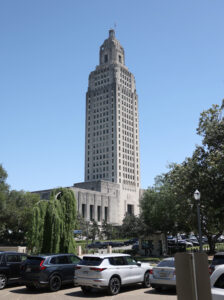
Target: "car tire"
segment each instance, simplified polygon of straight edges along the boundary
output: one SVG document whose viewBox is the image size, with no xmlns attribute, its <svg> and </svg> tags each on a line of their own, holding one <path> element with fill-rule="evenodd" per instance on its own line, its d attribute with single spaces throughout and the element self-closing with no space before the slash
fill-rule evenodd
<svg viewBox="0 0 224 300">
<path fill-rule="evenodd" d="M 4 274 L 0 274 L 0 290 L 6 287 L 7 283 L 7 278 Z"/>
<path fill-rule="evenodd" d="M 119 292 L 121 287 L 121 283 L 119 278 L 117 277 L 112 277 L 109 282 L 108 291 L 109 294 L 112 295 L 117 295 Z"/>
<path fill-rule="evenodd" d="M 50 278 L 49 283 L 49 285 L 50 291 L 54 292 L 59 290 L 60 289 L 62 284 L 61 279 L 62 278 L 58 275 L 54 275 Z"/>
<path fill-rule="evenodd" d="M 83 294 L 87 294 L 90 293 L 91 289 L 91 287 L 87 286 L 81 286 L 81 287 Z"/>
<path fill-rule="evenodd" d="M 31 282 L 30 284 L 26 284 L 27 291 L 28 290 L 35 290 L 36 288 Z"/>
<path fill-rule="evenodd" d="M 148 288 L 151 286 L 150 281 L 149 277 L 150 279 L 150 275 L 149 271 L 147 271 L 144 276 L 143 287 Z"/>
</svg>

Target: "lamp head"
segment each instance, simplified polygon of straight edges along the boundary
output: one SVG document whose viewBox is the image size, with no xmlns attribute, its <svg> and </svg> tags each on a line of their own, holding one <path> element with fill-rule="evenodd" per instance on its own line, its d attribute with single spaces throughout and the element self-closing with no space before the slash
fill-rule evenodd
<svg viewBox="0 0 224 300">
<path fill-rule="evenodd" d="M 200 200 L 200 193 L 197 189 L 194 193 L 194 198 L 196 201 Z"/>
</svg>

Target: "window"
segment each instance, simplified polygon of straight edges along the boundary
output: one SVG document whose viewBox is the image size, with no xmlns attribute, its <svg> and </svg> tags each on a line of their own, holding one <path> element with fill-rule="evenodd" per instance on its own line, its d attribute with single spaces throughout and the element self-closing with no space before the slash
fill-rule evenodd
<svg viewBox="0 0 224 300">
<path fill-rule="evenodd" d="M 119 62 L 121 63 L 122 62 L 121 59 L 121 55 L 119 55 Z"/>
<path fill-rule="evenodd" d="M 129 215 L 133 215 L 134 213 L 134 206 L 129 204 L 127 206 L 127 214 Z"/>
<path fill-rule="evenodd" d="M 20 258 L 21 261 L 25 261 L 27 258 L 27 256 L 25 255 L 21 255 Z"/>
<path fill-rule="evenodd" d="M 82 217 L 85 218 L 85 204 L 82 204 Z"/>
<path fill-rule="evenodd" d="M 217 280 L 214 285 L 214 287 L 224 289 L 224 274 L 222 274 Z"/>
<path fill-rule="evenodd" d="M 129 265 L 136 265 L 136 262 L 132 257 L 128 256 L 126 258 L 125 256 L 126 263 Z"/>
<path fill-rule="evenodd" d="M 97 206 L 97 219 L 99 223 L 101 220 L 101 206 Z"/>
<path fill-rule="evenodd" d="M 108 61 L 108 55 L 106 55 L 108 54 L 104 55 L 104 63 L 107 63 Z"/>
<path fill-rule="evenodd" d="M 104 211 L 105 215 L 105 218 L 104 218 L 107 223 L 108 219 L 108 207 L 105 207 Z"/>
<path fill-rule="evenodd" d="M 92 222 L 93 218 L 93 210 L 94 206 L 92 205 L 90 205 L 90 219 Z"/>
<path fill-rule="evenodd" d="M 81 261 L 77 256 L 73 255 L 69 256 L 68 257 L 69 263 L 76 264 L 80 262 Z"/>
<path fill-rule="evenodd" d="M 115 265 L 118 266 L 122 265 L 126 265 L 126 263 L 124 259 L 124 257 L 112 257 L 108 259 L 110 260 L 109 261 L 111 265 Z"/>
<path fill-rule="evenodd" d="M 19 261 L 18 256 L 19 255 L 7 255 L 7 262 L 18 262 Z"/>
</svg>

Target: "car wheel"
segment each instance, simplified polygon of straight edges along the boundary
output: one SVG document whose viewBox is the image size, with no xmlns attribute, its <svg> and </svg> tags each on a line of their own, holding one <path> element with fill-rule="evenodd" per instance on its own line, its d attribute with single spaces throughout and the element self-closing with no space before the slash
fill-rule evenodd
<svg viewBox="0 0 224 300">
<path fill-rule="evenodd" d="M 149 273 L 148 271 L 147 271 L 144 276 L 143 287 L 148 288 L 150 287 L 150 281 L 149 276 L 150 278 Z"/>
<path fill-rule="evenodd" d="M 61 279 L 59 275 L 54 275 L 50 278 L 49 285 L 50 291 L 54 292 L 59 290 L 61 287 Z"/>
<path fill-rule="evenodd" d="M 88 294 L 91 290 L 91 287 L 87 286 L 81 286 L 82 291 L 84 294 Z"/>
<path fill-rule="evenodd" d="M 6 287 L 7 283 L 7 278 L 4 274 L 0 274 L 0 290 Z"/>
<path fill-rule="evenodd" d="M 37 288 L 32 284 L 26 284 L 26 288 L 29 290 L 35 290 Z"/>
<path fill-rule="evenodd" d="M 110 280 L 108 288 L 108 291 L 110 295 L 115 295 L 119 293 L 121 287 L 121 283 L 118 277 L 112 277 Z"/>
</svg>

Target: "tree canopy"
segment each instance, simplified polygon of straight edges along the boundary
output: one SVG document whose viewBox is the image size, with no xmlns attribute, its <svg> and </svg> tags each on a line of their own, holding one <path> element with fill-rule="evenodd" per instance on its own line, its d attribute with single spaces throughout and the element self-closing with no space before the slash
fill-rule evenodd
<svg viewBox="0 0 224 300">
<path fill-rule="evenodd" d="M 74 252 L 75 248 L 75 244 L 73 236 L 73 230 L 75 229 L 77 220 L 76 202 L 74 194 L 71 190 L 63 188 L 58 188 L 60 189 L 53 190 L 49 201 L 39 201 L 33 210 L 32 224 L 31 229 L 29 233 L 29 245 L 30 249 L 36 252 L 49 253 L 69 253 Z"/>
</svg>

